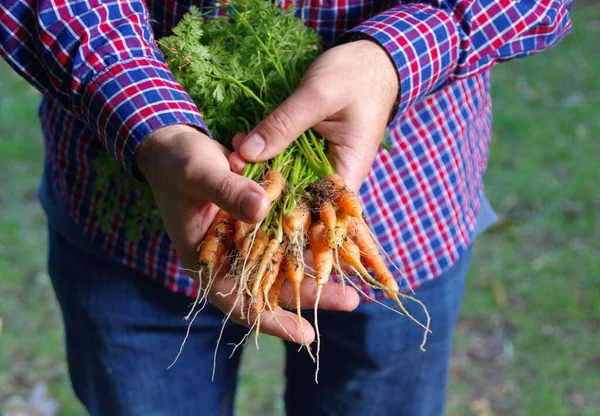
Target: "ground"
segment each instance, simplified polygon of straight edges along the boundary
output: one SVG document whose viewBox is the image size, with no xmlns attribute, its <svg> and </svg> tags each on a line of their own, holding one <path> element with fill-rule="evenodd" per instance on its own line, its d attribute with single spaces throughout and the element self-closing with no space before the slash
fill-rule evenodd
<svg viewBox="0 0 600 416">
<path fill-rule="evenodd" d="M 575 31 L 550 52 L 497 66 L 493 71 L 494 135 L 485 189 L 502 222 L 478 241 L 454 344 L 447 415 L 600 415 L 600 284 L 600 230 L 597 214 L 600 210 L 599 166 L 600 100 L 600 6 L 590 1 L 580 1 L 573 12 Z M 42 144 L 35 110 L 40 96 L 2 64 L 0 74 L 0 272 L 0 406 L 12 394 L 26 395 L 37 382 L 44 382 L 61 405 L 59 415 L 84 415 L 67 381 L 60 316 L 45 270 L 46 239 L 44 218 L 35 195 L 42 162 Z M 236 407 L 242 415 L 282 415 L 282 382 L 283 350 L 278 340 L 264 338 L 260 350 L 246 349 Z"/>
</svg>

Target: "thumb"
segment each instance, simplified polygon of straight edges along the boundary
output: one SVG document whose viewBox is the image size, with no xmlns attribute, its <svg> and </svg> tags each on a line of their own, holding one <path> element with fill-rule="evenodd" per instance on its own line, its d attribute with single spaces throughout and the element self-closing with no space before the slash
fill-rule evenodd
<svg viewBox="0 0 600 416">
<path fill-rule="evenodd" d="M 239 146 L 239 152 L 243 158 L 249 161 L 263 161 L 272 158 L 284 150 L 303 133 L 326 118 L 324 100 L 318 100 L 313 88 L 306 84 L 301 84 L 281 105 L 274 110 L 257 126 L 249 133 Z"/>
<path fill-rule="evenodd" d="M 258 222 L 265 218 L 270 208 L 270 200 L 265 190 L 257 183 L 252 180 L 225 169 L 221 166 L 216 166 L 212 164 L 206 164 L 202 169 L 195 177 L 193 183 L 189 185 L 194 187 L 196 195 L 200 198 L 210 201 L 241 221 L 252 223 Z"/>
</svg>

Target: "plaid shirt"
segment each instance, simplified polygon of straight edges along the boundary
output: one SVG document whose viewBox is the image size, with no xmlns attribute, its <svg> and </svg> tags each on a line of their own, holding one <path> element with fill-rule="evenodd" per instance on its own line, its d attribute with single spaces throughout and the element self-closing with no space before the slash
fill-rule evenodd
<svg viewBox="0 0 600 416">
<path fill-rule="evenodd" d="M 363 33 L 375 39 L 388 51 L 397 67 L 400 81 L 399 108 L 388 130 L 393 149 L 377 153 L 373 168 L 360 191 L 367 220 L 393 261 L 404 271 L 413 287 L 437 276 L 450 267 L 471 242 L 481 194 L 491 132 L 490 68 L 498 62 L 534 54 L 553 45 L 570 30 L 569 0 L 440 0 L 418 1 L 355 0 L 297 0 L 293 3 L 329 47 L 348 31 Z M 66 213 L 99 249 L 125 265 L 163 282 L 171 290 L 193 296 L 197 287 L 179 268 L 176 255 L 168 236 L 158 230 L 148 230 L 147 238 L 133 243 L 125 240 L 124 213 L 137 199 L 115 187 L 120 204 L 115 211 L 112 232 L 100 232 L 94 207 L 100 197 L 91 186 L 97 174 L 92 167 L 94 160 L 107 151 L 130 173 L 136 148 L 151 132 L 167 124 L 184 123 L 205 128 L 202 115 L 166 66 L 154 39 L 168 34 L 193 1 L 127 0 L 96 1 L 4 0 L 0 3 L 0 54 L 19 73 L 45 95 L 39 112 L 46 145 L 45 172 Z"/>
</svg>

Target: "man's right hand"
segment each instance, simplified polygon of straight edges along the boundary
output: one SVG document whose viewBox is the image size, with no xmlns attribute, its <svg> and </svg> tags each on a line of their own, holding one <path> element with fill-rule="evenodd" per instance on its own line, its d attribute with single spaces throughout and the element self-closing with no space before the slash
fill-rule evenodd
<svg viewBox="0 0 600 416">
<path fill-rule="evenodd" d="M 198 276 L 192 271 L 198 269 L 198 255 L 197 248 L 220 207 L 242 221 L 254 223 L 265 218 L 270 208 L 269 198 L 263 188 L 255 182 L 231 171 L 227 158 L 228 152 L 223 146 L 191 126 L 177 125 L 162 128 L 153 133 L 141 144 L 136 153 L 136 166 L 148 182 L 156 199 L 160 214 L 176 250 L 181 266 L 187 270 L 189 275 L 196 280 Z M 261 332 L 300 343 L 302 338 L 295 314 L 282 309 L 271 312 L 264 312 L 261 321 Z M 351 311 L 358 305 L 359 299 L 355 290 L 332 282 L 324 286 L 319 305 L 321 309 Z M 210 301 L 226 314 L 234 306 L 235 292 L 228 296 L 221 295 L 230 293 L 235 281 L 224 272 L 216 278 L 208 296 Z M 316 286 L 313 279 L 305 279 L 302 290 L 303 307 L 313 307 L 315 298 Z M 250 327 L 256 318 L 253 314 L 241 320 L 241 307 L 237 304 L 231 316 L 232 321 Z M 282 289 L 279 304 L 285 307 L 294 304 L 292 287 L 286 283 Z M 304 333 L 309 343 L 314 339 L 314 331 L 307 321 L 303 320 Z"/>
</svg>

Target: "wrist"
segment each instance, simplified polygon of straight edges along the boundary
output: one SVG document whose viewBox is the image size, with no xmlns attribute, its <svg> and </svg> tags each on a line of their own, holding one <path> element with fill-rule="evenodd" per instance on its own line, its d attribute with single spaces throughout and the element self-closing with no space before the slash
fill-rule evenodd
<svg viewBox="0 0 600 416">
<path fill-rule="evenodd" d="M 154 172 L 160 171 L 159 164 L 167 159 L 171 159 L 170 153 L 170 149 L 173 149 L 174 143 L 179 135 L 192 133 L 196 134 L 201 133 L 195 128 L 185 124 L 177 124 L 159 128 L 146 137 L 139 146 L 136 151 L 134 157 L 134 168 L 140 176 L 150 183 L 155 176 Z"/>
<path fill-rule="evenodd" d="M 397 107 L 400 87 L 400 81 L 398 71 L 392 58 L 384 47 L 375 39 L 368 37 L 359 41 L 369 48 L 373 61 L 376 67 L 382 73 L 380 73 L 383 84 L 383 91 L 390 108 L 390 112 L 393 113 Z"/>
<path fill-rule="evenodd" d="M 399 74 L 393 59 L 383 45 L 380 44 L 377 40 L 366 34 L 361 32 L 350 32 L 343 38 L 342 43 L 353 43 L 358 47 L 364 49 L 366 62 L 375 70 L 374 77 L 381 81 L 381 90 L 384 97 L 384 102 L 388 105 L 390 112 L 390 119 L 396 112 L 399 104 L 400 86 L 400 81 Z"/>
</svg>

